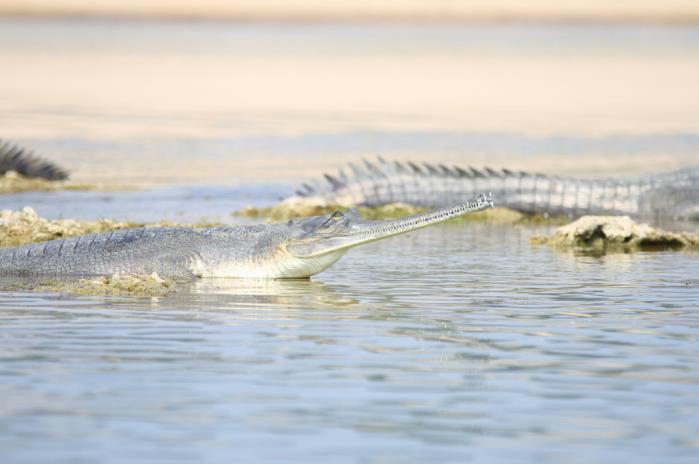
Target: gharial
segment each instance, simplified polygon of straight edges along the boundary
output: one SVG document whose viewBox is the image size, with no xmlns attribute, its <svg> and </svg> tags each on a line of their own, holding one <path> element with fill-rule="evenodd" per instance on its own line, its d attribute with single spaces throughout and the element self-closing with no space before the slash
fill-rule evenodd
<svg viewBox="0 0 699 464">
<path fill-rule="evenodd" d="M 68 172 L 55 164 L 40 157 L 34 154 L 34 152 L 11 142 L 0 139 L 0 175 L 4 174 L 10 171 L 16 172 L 26 177 L 34 177 L 43 178 L 49 180 L 64 180 L 68 178 Z"/>
<path fill-rule="evenodd" d="M 444 221 L 457 216 L 491 207 L 493 203 L 490 196 L 482 195 L 473 200 L 450 207 L 391 221 L 365 221 L 353 210 L 274 224 L 236 227 L 192 228 L 145 228 L 129 229 L 62 239 L 10 248 L 0 249 L 0 276 L 84 276 L 126 274 L 157 274 L 162 278 L 187 279 L 199 277 L 271 278 L 305 278 L 320 272 L 332 265 L 349 249 L 359 245 L 404 233 Z"/>
<path fill-rule="evenodd" d="M 350 163 L 348 170 L 341 169 L 337 174 L 325 174 L 322 178 L 304 183 L 295 192 L 300 197 L 320 197 L 328 203 L 346 206 L 376 206 L 397 202 L 426 207 L 436 207 L 452 204 L 457 198 L 470 198 L 478 191 L 490 191 L 498 200 L 498 205 L 526 213 L 560 215 L 575 217 L 588 214 L 609 215 L 627 215 L 655 220 L 668 219 L 699 219 L 699 166 L 634 178 L 585 179 L 553 176 L 518 171 L 453 167 L 438 164 L 389 161 L 379 158 L 376 162 L 364 161 L 362 166 Z"/>
</svg>

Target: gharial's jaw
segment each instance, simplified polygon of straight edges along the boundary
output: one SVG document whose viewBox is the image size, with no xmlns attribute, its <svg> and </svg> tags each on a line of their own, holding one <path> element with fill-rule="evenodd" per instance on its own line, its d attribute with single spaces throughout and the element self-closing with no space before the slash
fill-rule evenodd
<svg viewBox="0 0 699 464">
<path fill-rule="evenodd" d="M 467 213 L 481 210 L 494 206 L 491 196 L 482 195 L 476 199 L 453 207 L 443 208 L 391 221 L 368 221 L 358 220 L 353 222 L 350 226 L 335 234 L 323 234 L 287 244 L 287 248 L 290 254 L 302 259 L 316 258 L 331 253 L 344 252 L 351 248 L 367 243 L 383 239 L 433 225 Z"/>
<path fill-rule="evenodd" d="M 198 277 L 211 278 L 260 279 L 296 279 L 307 278 L 328 268 L 343 256 L 346 250 L 327 253 L 320 256 L 304 258 L 292 256 L 282 244 L 275 252 L 265 256 L 260 256 L 253 260 L 217 260 L 210 262 L 198 260 L 189 267 L 192 273 Z"/>
</svg>

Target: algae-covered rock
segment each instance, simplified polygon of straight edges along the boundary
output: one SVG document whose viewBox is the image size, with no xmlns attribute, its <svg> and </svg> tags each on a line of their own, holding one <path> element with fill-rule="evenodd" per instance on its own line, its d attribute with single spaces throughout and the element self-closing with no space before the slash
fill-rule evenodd
<svg viewBox="0 0 699 464">
<path fill-rule="evenodd" d="M 131 227 L 136 225 L 132 223 L 115 221 L 104 219 L 93 221 L 79 221 L 67 219 L 49 220 L 41 217 L 30 207 L 26 207 L 19 211 L 5 210 L 0 211 L 0 246 L 6 247 L 44 241 L 73 236 Z"/>
<path fill-rule="evenodd" d="M 290 197 L 271 207 L 247 207 L 233 213 L 237 216 L 255 218 L 265 218 L 271 221 L 285 221 L 291 219 L 321 215 L 330 213 L 338 210 L 342 210 L 347 208 L 340 205 L 330 204 L 322 198 L 318 197 Z"/>
<path fill-rule="evenodd" d="M 358 213 L 365 219 L 370 220 L 386 220 L 395 219 L 420 213 L 426 211 L 426 208 L 417 207 L 412 205 L 397 202 L 373 207 L 368 207 L 362 206 L 357 208 Z"/>
<path fill-rule="evenodd" d="M 36 191 L 53 191 L 68 190 L 91 191 L 114 191 L 131 190 L 134 188 L 128 188 L 124 186 L 96 184 L 78 183 L 67 180 L 49 180 L 37 177 L 30 177 L 24 176 L 14 171 L 8 171 L 0 175 L 0 194 L 25 192 Z"/>
<path fill-rule="evenodd" d="M 559 248 L 580 248 L 604 251 L 661 250 L 668 249 L 693 248 L 699 247 L 699 233 L 672 232 L 637 223 L 627 216 L 584 216 L 570 224 L 560 227 L 550 237 L 535 236 L 530 239 L 531 244 L 547 244 Z"/>
<path fill-rule="evenodd" d="M 10 193 L 32 191 L 50 191 L 59 190 L 63 186 L 61 182 L 49 180 L 42 178 L 36 178 L 26 177 L 14 171 L 8 171 L 0 176 L 0 193 Z"/>
<path fill-rule="evenodd" d="M 271 222 L 329 214 L 336 211 L 343 211 L 348 209 L 347 205 L 332 204 L 320 197 L 290 197 L 271 207 L 247 207 L 233 213 L 237 216 L 255 218 L 264 218 Z M 366 219 L 376 220 L 381 219 L 390 219 L 418 213 L 425 209 L 401 203 L 393 203 L 375 207 L 367 207 L 361 206 L 357 208 L 360 215 Z"/>
<path fill-rule="evenodd" d="M 530 215 L 507 208 L 495 207 L 479 211 L 473 212 L 451 219 L 449 222 L 453 223 L 474 222 L 484 222 L 492 224 L 507 225 L 523 225 L 560 224 L 566 220 L 558 216 L 550 217 L 546 217 L 538 215 Z M 430 209 L 429 208 L 417 207 L 407 204 L 399 203 L 393 203 L 374 207 L 361 207 L 357 208 L 361 216 L 366 219 L 375 220 L 385 220 L 398 218 L 410 215 L 422 213 Z"/>
<path fill-rule="evenodd" d="M 37 277 L 24 279 L 16 278 L 3 279 L 0 285 L 0 291 L 28 291 L 58 293 L 65 293 L 79 295 L 156 297 L 164 296 L 176 291 L 176 281 L 161 278 L 155 273 L 150 275 L 119 275 L 77 279 L 68 277 L 63 279 Z"/>
<path fill-rule="evenodd" d="M 0 246 L 4 247 L 21 245 L 27 243 L 42 242 L 59 238 L 88 234 L 95 232 L 103 232 L 107 230 L 122 229 L 136 226 L 132 223 L 115 221 L 107 219 L 100 219 L 96 221 L 78 221 L 71 219 L 57 219 L 50 221 L 41 217 L 29 206 L 18 211 L 4 210 L 0 211 Z"/>
<path fill-rule="evenodd" d="M 162 221 L 157 223 L 143 224 L 105 219 L 86 221 L 67 219 L 48 220 L 39 216 L 31 207 L 26 207 L 19 211 L 5 210 L 0 211 L 0 247 L 18 246 L 23 244 L 41 242 L 61 238 L 135 227 L 171 227 L 175 226 L 186 227 L 211 227 L 220 225 L 220 223 L 208 221 L 202 221 L 192 224 L 180 224 L 168 221 Z"/>
<path fill-rule="evenodd" d="M 233 213 L 237 216 L 255 218 L 264 218 L 271 222 L 327 214 L 337 211 L 343 211 L 348 209 L 347 205 L 332 204 L 320 197 L 290 197 L 271 207 L 247 207 Z M 455 222 L 481 221 L 497 224 L 561 224 L 562 219 L 558 217 L 531 216 L 511 209 L 496 207 L 464 215 L 450 221 Z M 388 220 L 425 212 L 428 208 L 402 203 L 391 203 L 372 207 L 360 206 L 356 208 L 360 215 L 366 220 Z"/>
<path fill-rule="evenodd" d="M 175 281 L 161 278 L 155 273 L 148 275 L 118 275 L 106 277 L 99 277 L 92 279 L 82 279 L 73 284 L 63 284 L 58 287 L 62 292 L 84 295 L 101 295 L 132 296 L 153 297 L 164 296 L 175 291 Z"/>
</svg>

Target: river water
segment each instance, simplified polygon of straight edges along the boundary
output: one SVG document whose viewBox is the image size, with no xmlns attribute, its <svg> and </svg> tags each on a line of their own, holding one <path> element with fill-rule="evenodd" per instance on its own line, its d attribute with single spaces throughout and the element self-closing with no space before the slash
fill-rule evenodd
<svg viewBox="0 0 699 464">
<path fill-rule="evenodd" d="M 367 462 L 567 462 L 695 463 L 699 454 L 699 263 L 697 253 L 664 252 L 586 256 L 529 245 L 528 238 L 549 229 L 478 224 L 446 224 L 358 248 L 310 281 L 203 280 L 162 298 L 95 297 L 17 292 L 0 294 L 0 456 L 3 462 Z M 690 27 L 555 27 L 317 26 L 193 24 L 135 22 L 3 21 L 1 25 L 0 121 L 4 134 L 70 167 L 76 180 L 158 185 L 155 189 L 120 192 L 26 193 L 0 196 L 0 208 L 34 207 L 43 217 L 54 218 L 246 222 L 229 214 L 246 205 L 268 205 L 288 194 L 301 178 L 377 152 L 390 158 L 435 159 L 462 164 L 490 164 L 567 173 L 639 173 L 697 162 L 697 30 Z"/>
<path fill-rule="evenodd" d="M 240 282 L 223 279 L 203 280 L 164 298 L 90 297 L 51 294 L 5 293 L 0 295 L 0 443 L 5 462 L 122 462 L 126 461 L 347 462 L 620 462 L 695 462 L 697 454 L 699 355 L 699 262 L 695 253 L 665 252 L 584 256 L 529 245 L 528 236 L 546 229 L 478 224 L 451 224 L 427 229 L 355 249 L 334 266 L 309 281 Z M 103 194 L 111 200 L 93 203 L 108 217 L 121 217 L 117 205 L 140 199 L 165 212 L 173 196 L 182 210 L 216 211 L 216 194 L 191 189 Z M 71 193 L 51 209 L 57 217 L 79 210 L 94 216 L 92 193 Z M 250 202 L 248 188 L 227 190 L 230 209 Z M 278 191 L 262 186 L 254 194 L 259 203 L 272 202 Z M 45 194 L 32 194 L 39 211 L 55 197 Z"/>
</svg>

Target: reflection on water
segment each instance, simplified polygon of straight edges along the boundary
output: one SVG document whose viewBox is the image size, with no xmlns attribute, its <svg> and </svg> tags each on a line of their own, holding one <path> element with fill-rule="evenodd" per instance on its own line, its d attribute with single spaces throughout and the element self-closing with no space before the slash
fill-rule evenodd
<svg viewBox="0 0 699 464">
<path fill-rule="evenodd" d="M 196 302 L 201 295 L 215 295 L 217 306 L 223 308 L 229 306 L 233 308 L 249 305 L 255 307 L 263 307 L 265 311 L 278 307 L 288 308 L 296 306 L 321 308 L 326 307 L 330 308 L 356 304 L 358 301 L 328 285 L 306 279 L 271 280 L 243 279 L 201 279 L 189 285 L 188 292 L 193 299 L 187 298 L 187 292 L 178 301 L 188 307 Z"/>
<path fill-rule="evenodd" d="M 679 253 L 643 253 L 602 257 L 567 255 L 527 244 L 531 229 L 468 224 L 437 227 L 353 250 L 331 269 L 309 281 L 238 281 L 214 278 L 181 287 L 179 293 L 159 299 L 112 298 L 6 292 L 0 296 L 0 396 L 12 400 L 0 402 L 0 445 L 9 462 L 60 460 L 120 462 L 137 458 L 155 460 L 306 462 L 313 460 L 384 462 L 469 461 L 615 462 L 632 456 L 636 462 L 690 462 L 695 457 L 699 407 L 696 392 L 699 321 L 696 311 L 697 288 L 687 284 L 699 269 L 696 255 Z"/>
</svg>

